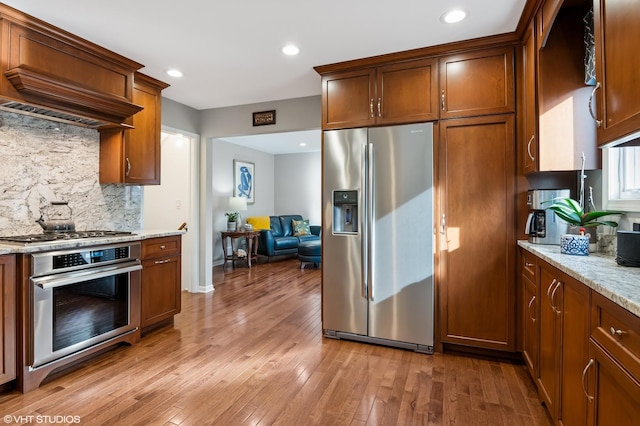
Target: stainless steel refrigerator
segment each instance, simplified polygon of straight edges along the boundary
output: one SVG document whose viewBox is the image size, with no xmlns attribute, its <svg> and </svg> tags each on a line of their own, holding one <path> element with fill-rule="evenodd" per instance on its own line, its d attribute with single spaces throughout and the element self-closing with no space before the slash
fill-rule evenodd
<svg viewBox="0 0 640 426">
<path fill-rule="evenodd" d="M 434 265 L 433 170 L 433 125 L 428 123 L 383 127 L 325 131 L 323 135 L 323 239 L 322 282 L 323 330 L 326 337 L 361 341 L 405 348 L 428 353 L 433 353 L 434 315 L 433 286 Z"/>
</svg>

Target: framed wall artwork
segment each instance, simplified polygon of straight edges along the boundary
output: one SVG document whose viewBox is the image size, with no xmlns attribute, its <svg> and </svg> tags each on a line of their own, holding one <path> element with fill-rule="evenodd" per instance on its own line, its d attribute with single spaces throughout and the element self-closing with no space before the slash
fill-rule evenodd
<svg viewBox="0 0 640 426">
<path fill-rule="evenodd" d="M 233 195 L 237 197 L 242 197 L 247 198 L 247 204 L 253 204 L 255 201 L 255 165 L 254 163 L 238 160 L 233 160 L 234 176 L 234 188 Z"/>
</svg>

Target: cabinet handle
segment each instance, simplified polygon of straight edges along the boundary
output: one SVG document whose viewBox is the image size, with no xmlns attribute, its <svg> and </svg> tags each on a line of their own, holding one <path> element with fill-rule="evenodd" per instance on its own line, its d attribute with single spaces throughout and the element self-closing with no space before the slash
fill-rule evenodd
<svg viewBox="0 0 640 426">
<path fill-rule="evenodd" d="M 549 302 L 549 303 L 553 308 L 553 305 L 551 301 L 550 295 L 552 287 L 556 284 L 557 280 L 556 281 L 555 277 L 549 286 L 547 292 L 547 298 Z"/>
<path fill-rule="evenodd" d="M 161 245 L 158 247 L 162 250 L 163 250 L 167 247 L 165 245 Z"/>
<path fill-rule="evenodd" d="M 532 135 L 527 145 L 527 152 L 531 160 L 531 161 L 535 161 L 535 156 L 534 158 L 531 152 L 531 145 L 534 140 L 535 136 L 536 135 Z"/>
<path fill-rule="evenodd" d="M 126 171 L 125 176 L 128 177 L 130 173 L 131 169 L 131 165 L 130 161 L 127 156 L 125 159 L 126 165 Z"/>
<path fill-rule="evenodd" d="M 616 328 L 612 327 L 610 329 L 610 334 L 615 337 L 616 336 L 622 336 L 625 332 L 619 329 L 614 329 Z"/>
<path fill-rule="evenodd" d="M 559 281 L 558 281 L 551 294 L 551 305 L 554 312 L 559 315 L 561 314 L 561 311 L 558 309 L 557 308 L 555 304 L 555 295 L 557 290 L 558 290 L 562 283 Z"/>
<path fill-rule="evenodd" d="M 374 100 L 372 97 L 370 100 L 370 118 L 374 118 Z"/>
<path fill-rule="evenodd" d="M 445 214 L 442 214 L 441 219 L 440 231 L 441 235 L 445 235 L 446 233 L 446 223 Z"/>
<path fill-rule="evenodd" d="M 446 91 L 442 90 L 441 95 L 441 105 L 442 111 L 445 111 L 445 92 Z"/>
<path fill-rule="evenodd" d="M 167 263 L 171 261 L 171 259 L 167 259 L 163 260 L 157 260 L 153 263 L 158 264 L 163 264 Z"/>
<path fill-rule="evenodd" d="M 583 391 L 589 402 L 593 401 L 594 397 L 589 395 L 586 387 L 585 380 L 587 372 L 589 369 L 594 363 L 594 359 L 590 359 L 588 363 L 584 369 L 582 375 L 582 383 Z"/>
<path fill-rule="evenodd" d="M 534 266 L 534 264 L 533 263 L 529 263 L 525 261 L 525 267 L 530 268 Z"/>
<path fill-rule="evenodd" d="M 381 98 L 378 98 L 377 107 L 378 113 L 378 117 L 382 117 L 381 106 Z"/>
<path fill-rule="evenodd" d="M 590 96 L 589 101 L 589 112 L 591 116 L 595 122 L 597 127 L 600 127 L 602 123 L 602 120 L 598 120 L 593 110 L 593 100 L 596 92 L 601 86 L 600 82 L 597 82 Z"/>
<path fill-rule="evenodd" d="M 535 294 L 531 299 L 528 305 L 529 316 L 532 321 L 533 322 L 535 323 L 536 322 L 536 318 L 534 318 L 531 314 L 531 309 L 532 305 L 535 300 Z"/>
</svg>

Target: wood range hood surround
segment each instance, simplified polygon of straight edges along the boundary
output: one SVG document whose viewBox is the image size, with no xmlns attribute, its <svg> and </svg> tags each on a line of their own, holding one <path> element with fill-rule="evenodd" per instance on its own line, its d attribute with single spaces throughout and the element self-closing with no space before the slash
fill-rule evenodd
<svg viewBox="0 0 640 426">
<path fill-rule="evenodd" d="M 98 129 L 132 127 L 132 116 L 144 108 L 132 102 L 134 74 L 142 65 L 26 14 L 0 3 L 0 109 L 66 123 Z"/>
</svg>

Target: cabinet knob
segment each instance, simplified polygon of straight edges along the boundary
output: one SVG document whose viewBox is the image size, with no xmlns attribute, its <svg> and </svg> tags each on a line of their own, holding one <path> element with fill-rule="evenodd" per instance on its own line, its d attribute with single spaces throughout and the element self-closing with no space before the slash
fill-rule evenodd
<svg viewBox="0 0 640 426">
<path fill-rule="evenodd" d="M 164 250 L 166 247 L 165 245 L 160 245 L 160 249 Z"/>
<path fill-rule="evenodd" d="M 625 333 L 623 331 L 619 329 L 614 329 L 616 328 L 612 327 L 610 329 L 610 334 L 613 336 L 621 336 Z"/>
</svg>

